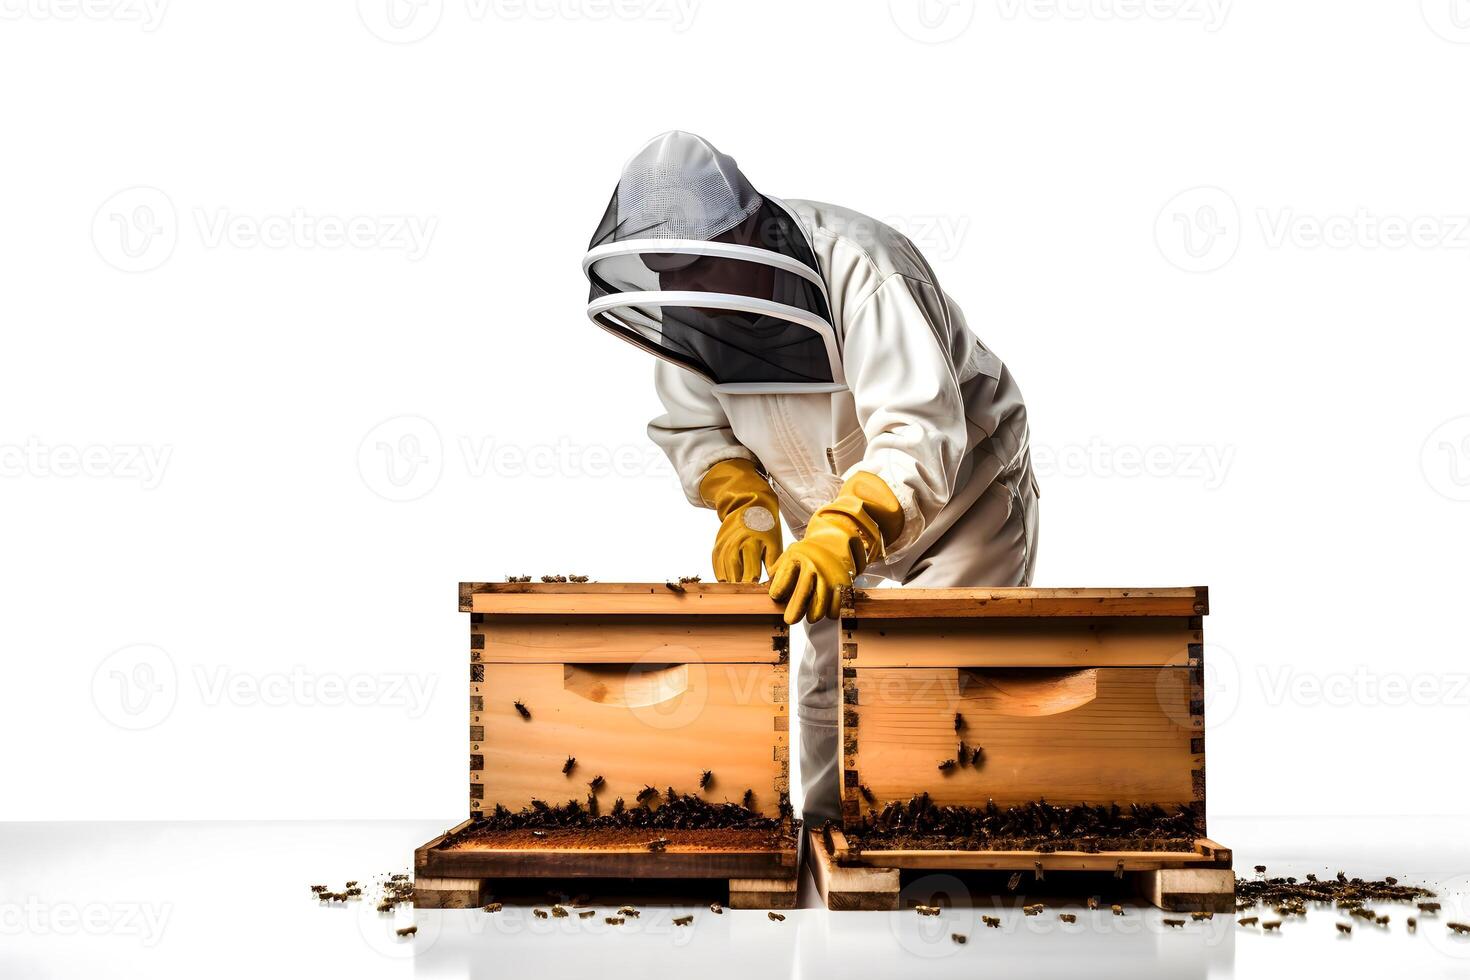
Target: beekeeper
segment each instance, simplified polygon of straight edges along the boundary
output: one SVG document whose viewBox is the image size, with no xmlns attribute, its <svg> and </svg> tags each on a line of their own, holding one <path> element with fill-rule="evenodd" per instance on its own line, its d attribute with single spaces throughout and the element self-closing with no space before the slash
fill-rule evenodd
<svg viewBox="0 0 1470 980">
<path fill-rule="evenodd" d="M 758 582 L 764 566 L 788 624 L 807 619 L 807 649 L 799 671 L 800 760 L 807 820 L 839 817 L 837 729 L 838 684 L 836 615 L 844 586 L 872 587 L 882 580 L 922 587 L 1029 585 L 1036 558 L 1038 491 L 1030 463 L 1025 405 L 1011 372 L 972 332 L 914 244 L 889 226 L 851 210 L 812 201 L 779 199 L 758 193 L 730 158 L 696 135 L 675 131 L 653 138 L 628 162 L 582 264 L 592 286 L 587 315 L 602 327 L 657 356 L 654 385 L 666 410 L 647 430 L 673 463 L 691 504 L 715 510 L 720 520 L 712 556 L 718 581 Z M 796 540 L 784 549 L 778 517 L 784 517 Z"/>
</svg>

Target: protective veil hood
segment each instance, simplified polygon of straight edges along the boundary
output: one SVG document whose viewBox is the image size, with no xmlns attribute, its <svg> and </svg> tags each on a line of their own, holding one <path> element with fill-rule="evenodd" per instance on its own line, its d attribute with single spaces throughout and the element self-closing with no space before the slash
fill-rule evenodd
<svg viewBox="0 0 1470 980">
<path fill-rule="evenodd" d="M 698 136 L 673 130 L 650 141 L 627 164 L 582 264 L 592 286 L 587 313 L 593 321 L 626 340 L 698 374 L 719 387 L 738 391 L 841 390 L 843 377 L 824 281 L 800 224 L 782 203 L 758 193 L 729 157 Z"/>
</svg>

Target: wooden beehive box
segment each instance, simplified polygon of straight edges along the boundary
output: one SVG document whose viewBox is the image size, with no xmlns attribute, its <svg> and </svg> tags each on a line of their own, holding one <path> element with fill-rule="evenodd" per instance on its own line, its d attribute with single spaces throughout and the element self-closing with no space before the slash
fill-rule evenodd
<svg viewBox="0 0 1470 980">
<path fill-rule="evenodd" d="M 839 832 L 833 874 L 859 880 L 842 866 L 886 868 L 894 874 L 860 887 L 883 893 L 834 900 L 882 905 L 895 899 L 898 868 L 1008 869 L 1034 871 L 1036 867 L 1141 872 L 1150 898 L 1170 907 L 1227 910 L 1232 883 L 1229 852 L 1204 837 L 1205 742 L 1202 683 L 1205 588 L 1176 589 L 987 589 L 873 590 L 849 594 L 840 623 L 843 706 L 841 717 L 843 834 Z M 845 843 L 889 803 L 906 803 L 923 793 L 937 806 L 1014 808 L 1041 801 L 1058 806 L 1156 805 L 1171 813 L 1192 813 L 1199 832 L 1193 852 L 1126 851 L 1085 852 L 890 850 L 857 853 Z M 1182 879 L 1174 870 L 1211 871 Z"/>
<path fill-rule="evenodd" d="M 789 815 L 788 632 L 762 586 L 634 584 L 463 583 L 459 608 L 469 614 L 468 819 L 458 832 L 501 807 L 513 812 L 539 805 L 587 804 L 590 795 L 603 815 L 620 799 L 631 808 L 645 787 L 691 795 L 712 803 L 741 803 L 765 818 Z M 589 835 L 570 846 L 552 846 L 526 833 L 472 846 L 437 839 L 416 852 L 420 904 L 468 905 L 477 902 L 492 878 L 537 876 L 565 877 L 728 878 L 731 904 L 774 906 L 795 902 L 795 845 L 774 847 L 728 834 L 685 839 L 670 830 L 666 848 L 655 853 L 628 835 Z"/>
</svg>

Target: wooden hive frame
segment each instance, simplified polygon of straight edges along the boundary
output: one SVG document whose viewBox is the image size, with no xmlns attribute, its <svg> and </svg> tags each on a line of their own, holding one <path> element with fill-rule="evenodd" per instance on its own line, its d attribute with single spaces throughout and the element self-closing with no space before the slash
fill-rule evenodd
<svg viewBox="0 0 1470 980">
<path fill-rule="evenodd" d="M 672 830 L 668 847 L 656 853 L 636 844 L 591 841 L 587 846 L 452 845 L 447 839 L 473 825 L 501 801 L 514 811 L 525 799 L 496 798 L 510 792 L 525 797 L 526 787 L 506 781 L 504 764 L 495 777 L 493 762 L 539 751 L 532 734 L 509 748 L 494 744 L 495 711 L 508 712 L 508 692 L 490 689 L 509 665 L 536 664 L 538 671 L 557 667 L 556 687 L 571 690 L 586 673 L 585 687 L 602 688 L 597 670 L 609 669 L 608 684 L 624 666 L 665 658 L 702 667 L 718 689 L 718 671 L 739 672 L 738 680 L 758 677 L 770 748 L 768 760 L 752 778 L 759 812 L 775 817 L 784 811 L 789 790 L 788 630 L 763 586 L 687 583 L 674 589 L 663 583 L 471 583 L 461 583 L 459 609 L 470 615 L 469 698 L 469 819 L 415 850 L 416 902 L 420 907 L 468 907 L 484 903 L 499 881 L 509 886 L 511 879 L 719 879 L 727 883 L 730 906 L 760 908 L 793 907 L 796 899 L 797 851 L 794 839 L 787 847 L 684 844 Z M 622 783 L 658 770 L 659 759 L 645 756 L 646 767 L 628 761 Z M 734 746 L 708 745 L 716 760 Z M 581 697 L 601 702 L 603 692 L 582 690 Z M 738 747 L 750 773 L 749 742 Z M 752 708 L 744 705 L 739 716 L 749 722 Z M 534 792 L 532 796 L 557 802 L 556 797 Z M 576 724 L 563 723 L 563 732 L 576 730 Z"/>
<path fill-rule="evenodd" d="M 986 620 L 984 645 L 963 645 L 963 667 L 1094 675 L 1089 665 L 1183 671 L 1188 693 L 1175 726 L 1173 764 L 1189 767 L 1162 780 L 1204 825 L 1205 793 L 1202 618 L 1208 613 L 1208 593 L 1203 587 L 1166 589 L 1047 589 L 1013 588 L 849 591 L 844 597 L 840 630 L 843 708 L 839 716 L 839 741 L 843 759 L 841 788 L 844 823 L 856 827 L 866 805 L 860 759 L 864 675 L 957 667 L 955 636 L 968 628 L 957 620 Z M 831 832 L 832 848 L 813 828 L 808 850 L 815 879 L 830 908 L 897 909 L 900 872 L 943 869 L 977 871 L 1099 871 L 1128 877 L 1142 898 L 1167 909 L 1185 911 L 1233 911 L 1232 852 L 1201 835 L 1191 851 L 1065 851 L 861 850 L 850 846 L 841 829 Z M 1122 803 L 1145 800 L 1075 799 L 1051 802 Z"/>
</svg>

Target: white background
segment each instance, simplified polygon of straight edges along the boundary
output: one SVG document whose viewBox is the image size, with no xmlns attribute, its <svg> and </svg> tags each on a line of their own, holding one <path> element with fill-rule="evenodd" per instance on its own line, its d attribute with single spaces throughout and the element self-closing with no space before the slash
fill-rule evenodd
<svg viewBox="0 0 1470 980">
<path fill-rule="evenodd" d="M 1457 1 L 1248 3 L 1217 0 L 945 0 L 916 4 L 597 0 L 420 0 L 389 21 L 387 3 L 0 0 L 0 351 L 0 620 L 3 819 L 457 817 L 465 810 L 465 618 L 456 612 L 455 583 L 516 573 L 583 572 L 608 582 L 707 572 L 713 517 L 688 507 L 642 428 L 657 411 L 648 357 L 589 326 L 578 261 L 627 157 L 659 130 L 688 128 L 734 155 L 760 190 L 852 206 L 907 230 L 1026 392 L 1043 488 L 1039 585 L 1210 585 L 1210 809 L 1218 813 L 1464 813 L 1463 740 L 1470 711 L 1464 620 L 1470 538 L 1470 332 L 1467 327 L 1470 5 Z"/>
</svg>

